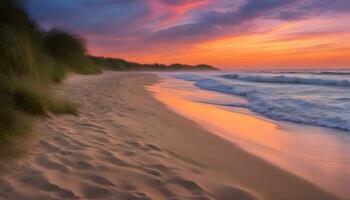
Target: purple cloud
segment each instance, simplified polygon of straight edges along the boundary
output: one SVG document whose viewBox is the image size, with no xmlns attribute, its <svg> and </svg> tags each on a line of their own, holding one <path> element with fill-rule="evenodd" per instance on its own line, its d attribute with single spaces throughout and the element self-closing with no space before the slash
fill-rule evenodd
<svg viewBox="0 0 350 200">
<path fill-rule="evenodd" d="M 135 49 L 148 51 L 153 47 L 167 43 L 174 45 L 186 44 L 211 39 L 224 35 L 231 35 L 244 32 L 254 31 L 258 28 L 264 26 L 263 20 L 287 21 L 313 17 L 323 15 L 329 15 L 350 12 L 350 0 L 211 0 L 203 1 L 203 5 L 191 8 L 184 8 L 183 12 L 177 12 L 176 10 L 197 1 L 191 0 L 59 0 L 27 0 L 26 5 L 28 12 L 45 27 L 59 26 L 75 32 L 87 38 L 89 44 L 106 46 L 112 51 L 119 52 L 123 50 L 131 51 Z"/>
<path fill-rule="evenodd" d="M 152 37 L 153 38 L 176 40 L 182 40 L 188 38 L 200 38 L 213 34 L 218 34 L 217 32 L 222 30 L 223 25 L 227 27 L 231 30 L 235 30 L 237 29 L 227 26 L 240 26 L 245 23 L 252 23 L 257 19 L 293 20 L 297 19 L 310 17 L 318 15 L 345 12 L 350 12 L 350 2 L 347 0 L 266 0 L 262 1 L 252 0 L 247 0 L 239 9 L 224 11 L 213 11 L 201 14 L 197 20 L 197 21 L 179 25 L 156 31 Z"/>
</svg>

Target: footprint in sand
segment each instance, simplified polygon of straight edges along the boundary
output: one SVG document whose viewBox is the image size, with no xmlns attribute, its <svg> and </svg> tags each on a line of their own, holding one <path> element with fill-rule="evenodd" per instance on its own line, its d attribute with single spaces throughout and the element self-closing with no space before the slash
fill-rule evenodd
<svg viewBox="0 0 350 200">
<path fill-rule="evenodd" d="M 93 165 L 85 161 L 79 161 L 76 163 L 76 167 L 79 169 L 92 169 L 95 167 Z"/>
<path fill-rule="evenodd" d="M 125 198 L 128 200 L 151 200 L 150 198 L 146 196 L 146 194 L 140 192 L 136 192 L 138 193 L 130 194 Z"/>
<path fill-rule="evenodd" d="M 132 151 L 131 151 L 125 150 L 127 151 L 122 151 L 122 154 L 126 156 L 133 156 L 136 154 Z"/>
<path fill-rule="evenodd" d="M 146 144 L 145 147 L 149 150 L 153 151 L 157 151 L 159 152 L 162 150 L 155 145 L 150 144 Z"/>
<path fill-rule="evenodd" d="M 124 191 L 135 191 L 137 188 L 133 185 L 128 183 L 124 183 L 120 185 L 118 185 L 118 188 L 122 189 Z M 125 180 L 124 182 L 126 182 Z"/>
<path fill-rule="evenodd" d="M 158 192 L 166 197 L 166 198 L 173 199 L 175 196 L 166 186 L 162 180 L 158 179 L 148 179 L 147 181 L 149 185 L 152 185 Z"/>
<path fill-rule="evenodd" d="M 167 181 L 168 184 L 176 184 L 182 187 L 191 193 L 195 195 L 200 195 L 205 193 L 205 192 L 197 183 L 193 181 L 187 180 L 181 177 L 175 177 L 177 178 L 173 178 Z"/>
<path fill-rule="evenodd" d="M 39 155 L 35 158 L 36 163 L 40 166 L 50 170 L 55 170 L 62 173 L 67 174 L 69 173 L 69 169 L 65 166 L 59 163 L 54 162 L 49 159 L 46 155 L 41 155 L 43 154 Z"/>
<path fill-rule="evenodd" d="M 148 168 L 154 169 L 158 171 L 165 172 L 167 172 L 171 170 L 170 168 L 162 164 L 145 164 L 144 166 Z"/>
<path fill-rule="evenodd" d="M 97 184 L 109 186 L 114 186 L 116 185 L 109 180 L 101 176 L 92 174 L 87 174 L 83 176 L 87 177 L 86 178 Z"/>
<path fill-rule="evenodd" d="M 43 191 L 50 192 L 54 193 L 61 198 L 66 199 L 75 199 L 80 198 L 77 196 L 71 191 L 67 189 L 64 189 L 60 187 L 59 186 L 49 182 L 49 180 L 39 172 L 35 172 L 37 173 L 27 174 L 27 173 L 22 175 L 18 178 L 19 182 L 25 184 L 29 187 L 35 188 L 40 191 Z"/>
<path fill-rule="evenodd" d="M 132 166 L 129 164 L 125 161 L 116 157 L 115 155 L 108 151 L 104 150 L 100 150 L 99 153 L 102 155 L 102 159 L 108 162 L 109 163 L 122 167 Z"/>
<path fill-rule="evenodd" d="M 141 170 L 148 174 L 156 176 L 160 176 L 163 175 L 159 172 L 155 170 L 142 167 L 140 167 Z"/>
<path fill-rule="evenodd" d="M 51 153 L 58 153 L 62 152 L 61 148 L 57 147 L 57 146 L 50 143 L 46 141 L 42 140 L 40 140 L 39 143 L 38 147 L 39 147 L 43 148 L 46 152 Z"/>
<path fill-rule="evenodd" d="M 234 199 L 245 200 L 257 200 L 257 198 L 250 193 L 244 190 L 237 187 L 231 186 L 223 186 L 219 187 L 215 190 L 216 198 L 222 200 L 230 200 Z"/>
<path fill-rule="evenodd" d="M 109 144 L 112 142 L 107 138 L 105 137 L 95 136 L 92 138 L 97 141 L 101 142 L 105 144 Z"/>
<path fill-rule="evenodd" d="M 5 194 L 10 192 L 14 190 L 14 189 L 9 182 L 8 182 L 4 180 L 0 179 L 0 195 L 5 195 Z"/>
<path fill-rule="evenodd" d="M 90 185 L 86 184 L 83 184 L 82 189 L 81 188 L 84 198 L 91 199 L 96 199 L 105 198 L 111 195 L 111 192 L 107 189 L 100 187 Z"/>
</svg>

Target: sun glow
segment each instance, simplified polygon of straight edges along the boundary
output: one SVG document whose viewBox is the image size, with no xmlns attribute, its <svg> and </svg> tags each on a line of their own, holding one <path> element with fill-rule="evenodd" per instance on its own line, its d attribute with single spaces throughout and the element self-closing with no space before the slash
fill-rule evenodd
<svg viewBox="0 0 350 200">
<path fill-rule="evenodd" d="M 123 44 L 118 46 L 103 42 L 89 45 L 89 49 L 92 54 L 105 56 L 120 57 L 130 60 L 143 63 L 180 63 L 197 64 L 206 63 L 223 69 L 258 68 L 348 68 L 350 64 L 350 26 L 344 26 L 350 19 L 350 14 L 338 14 L 331 17 L 326 15 L 317 17 L 286 21 L 273 19 L 257 19 L 251 24 L 243 24 L 236 27 L 232 26 L 220 27 L 206 36 L 199 38 L 192 38 L 191 34 L 177 40 L 170 36 L 159 39 L 155 38 L 150 40 L 145 35 L 143 39 L 140 35 L 131 36 L 127 35 L 117 36 L 115 41 L 114 37 L 92 38 L 88 41 L 103 40 L 108 40 Z M 147 17 L 156 19 L 157 23 L 148 25 L 157 30 L 165 30 L 175 25 L 185 24 L 192 20 L 186 14 L 191 11 L 207 5 L 209 0 L 193 2 L 185 1 L 181 4 L 170 6 L 159 1 L 152 1 L 152 15 Z M 169 16 L 165 15 L 165 11 L 173 13 Z M 337 17 L 336 22 L 333 17 Z"/>
</svg>

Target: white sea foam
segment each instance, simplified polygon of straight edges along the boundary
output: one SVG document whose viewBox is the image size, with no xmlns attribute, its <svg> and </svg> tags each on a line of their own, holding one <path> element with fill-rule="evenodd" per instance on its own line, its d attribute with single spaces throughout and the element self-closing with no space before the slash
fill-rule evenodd
<svg viewBox="0 0 350 200">
<path fill-rule="evenodd" d="M 350 86 L 350 82 L 346 80 L 328 79 L 321 77 L 318 79 L 313 78 L 289 77 L 284 75 L 278 76 L 273 76 L 261 74 L 257 75 L 235 74 L 227 74 L 218 76 L 214 75 L 180 74 L 176 78 L 188 81 L 193 81 L 195 86 L 204 89 L 228 94 L 241 96 L 247 98 L 248 104 L 238 104 L 234 102 L 225 102 L 225 106 L 243 107 L 248 108 L 255 112 L 260 113 L 270 118 L 278 120 L 284 120 L 294 122 L 339 129 L 350 131 L 350 89 L 347 87 L 333 87 L 336 86 Z M 322 85 L 326 87 L 316 87 Z M 260 84 L 264 82 L 267 84 Z"/>
<path fill-rule="evenodd" d="M 350 86 L 350 81 L 348 80 L 338 80 L 323 78 L 307 78 L 291 76 L 283 75 L 272 76 L 270 75 L 255 75 L 235 74 L 226 74 L 221 76 L 221 77 L 229 79 L 234 79 L 244 81 L 253 82 L 274 83 L 295 84 L 317 85 L 334 86 Z"/>
</svg>

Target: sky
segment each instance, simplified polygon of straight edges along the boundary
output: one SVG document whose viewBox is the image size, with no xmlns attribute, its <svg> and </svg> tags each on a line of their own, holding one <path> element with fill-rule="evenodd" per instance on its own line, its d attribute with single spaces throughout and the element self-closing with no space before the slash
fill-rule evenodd
<svg viewBox="0 0 350 200">
<path fill-rule="evenodd" d="M 350 0 L 58 0 L 26 0 L 26 8 L 28 12 L 42 27 L 47 28 L 57 27 L 66 29 L 75 33 L 86 39 L 89 53 L 93 55 L 123 58 L 132 61 L 144 63 L 165 63 L 210 64 L 224 69 L 283 68 L 350 68 Z"/>
</svg>

